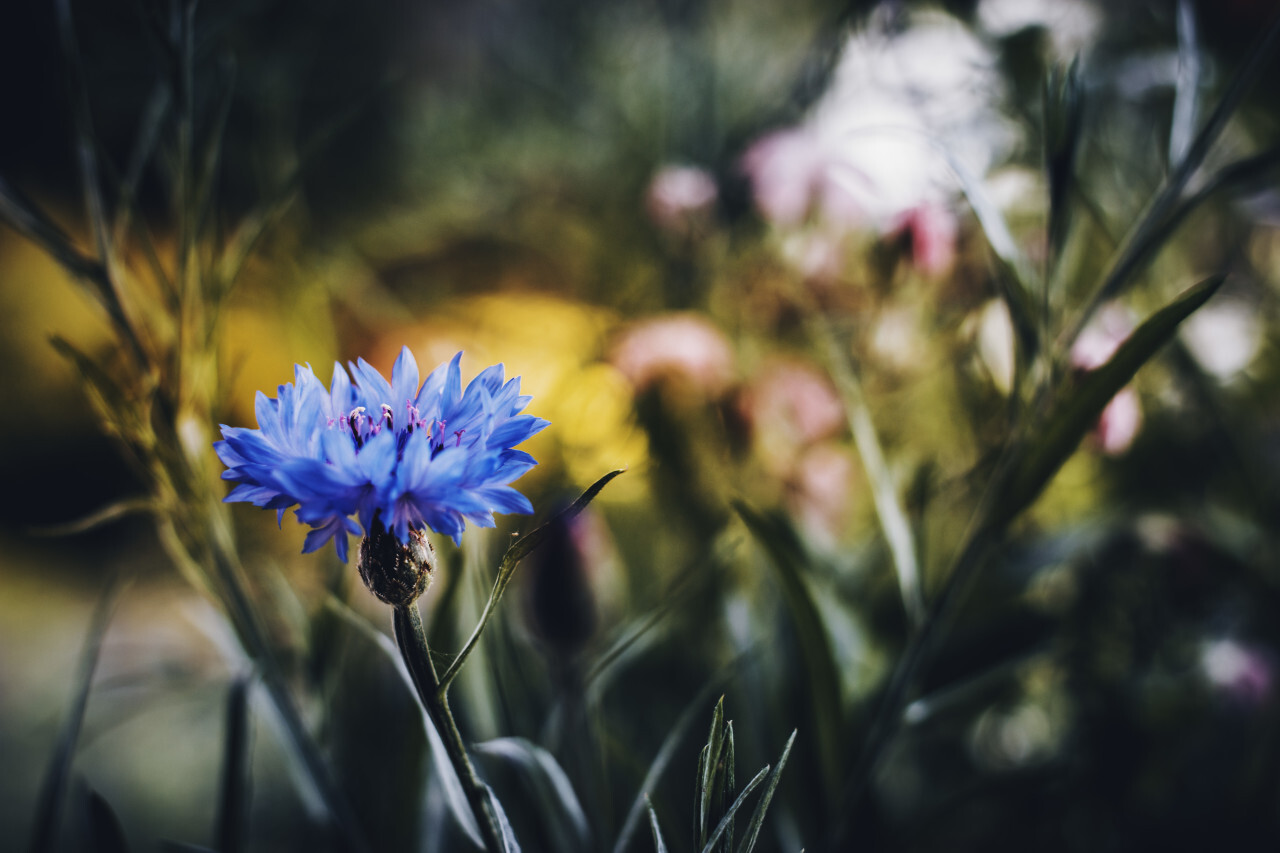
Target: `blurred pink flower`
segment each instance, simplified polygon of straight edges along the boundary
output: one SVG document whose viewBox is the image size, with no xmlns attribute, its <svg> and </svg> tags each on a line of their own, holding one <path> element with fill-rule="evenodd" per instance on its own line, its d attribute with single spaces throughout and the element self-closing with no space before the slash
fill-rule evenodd
<svg viewBox="0 0 1280 853">
<path fill-rule="evenodd" d="M 816 368 L 800 362 L 777 361 L 763 367 L 752 380 L 739 401 L 744 417 L 767 448 L 801 447 L 835 435 L 845 427 L 845 416 L 841 401 L 827 376 Z"/>
<path fill-rule="evenodd" d="M 1133 330 L 1133 322 L 1127 311 L 1114 302 L 1101 308 L 1077 338 L 1071 350 L 1070 361 L 1074 367 L 1084 370 L 1092 370 L 1104 365 Z"/>
<path fill-rule="evenodd" d="M 706 170 L 698 167 L 683 165 L 666 165 L 659 169 L 652 178 L 646 193 L 646 210 L 653 223 L 663 230 L 674 234 L 686 234 L 701 220 L 708 216 L 717 199 L 718 189 L 714 177 Z"/>
<path fill-rule="evenodd" d="M 797 460 L 789 481 L 788 502 L 800 526 L 813 542 L 829 547 L 835 545 L 846 525 L 853 499 L 852 483 L 856 474 L 854 461 L 846 450 L 828 442 L 809 447 Z"/>
<path fill-rule="evenodd" d="M 896 232 L 908 236 L 911 243 L 913 266 L 926 276 L 941 276 L 950 271 L 955 260 L 958 231 L 958 221 L 953 212 L 941 204 L 933 201 L 925 201 L 899 216 Z"/>
<path fill-rule="evenodd" d="M 1137 393 L 1131 386 L 1127 386 L 1117 393 L 1102 411 L 1093 433 L 1094 440 L 1101 451 L 1110 456 L 1122 455 L 1130 448 L 1142 425 L 1142 409 Z"/>
<path fill-rule="evenodd" d="M 776 131 L 761 137 L 748 149 L 741 162 L 743 170 L 751 182 L 755 202 L 762 215 L 774 225 L 789 226 L 801 224 L 816 208 L 827 221 L 851 225 L 860 219 L 861 211 L 856 201 L 833 174 L 842 165 L 818 134 L 807 128 L 800 127 Z"/>
<path fill-rule="evenodd" d="M 1118 305 L 1112 304 L 1101 309 L 1081 333 L 1072 348 L 1070 359 L 1072 365 L 1083 372 L 1096 369 L 1107 363 L 1133 330 L 1133 324 L 1127 312 Z M 1140 399 L 1132 386 L 1125 386 L 1105 407 L 1094 430 L 1093 437 L 1098 448 L 1107 455 L 1116 456 L 1123 454 L 1129 449 L 1141 428 L 1142 414 Z"/>
<path fill-rule="evenodd" d="M 613 347 L 610 360 L 619 371 L 623 373 L 638 391 L 644 390 L 663 378 L 673 376 L 682 378 L 712 396 L 719 396 L 731 383 L 734 373 L 732 349 L 725 335 L 707 320 L 695 314 L 668 314 L 635 323 L 623 332 Z"/>
</svg>

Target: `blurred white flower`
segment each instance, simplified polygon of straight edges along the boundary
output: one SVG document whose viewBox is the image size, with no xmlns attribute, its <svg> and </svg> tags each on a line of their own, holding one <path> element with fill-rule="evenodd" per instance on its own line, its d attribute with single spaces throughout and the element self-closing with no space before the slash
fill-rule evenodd
<svg viewBox="0 0 1280 853">
<path fill-rule="evenodd" d="M 1073 345 L 1070 356 L 1072 366 L 1084 370 L 1093 370 L 1105 364 L 1133 331 L 1134 324 L 1128 311 L 1116 303 L 1109 303 L 1098 310 L 1087 326 L 1083 329 Z"/>
<path fill-rule="evenodd" d="M 966 322 L 975 338 L 979 358 L 996 388 L 1006 396 L 1012 389 L 1014 374 L 1015 343 L 1012 321 L 1006 305 L 1001 299 L 991 299 L 979 311 Z"/>
<path fill-rule="evenodd" d="M 998 109 L 1003 84 L 992 53 L 963 23 L 941 11 L 915 13 L 905 31 L 892 31 L 881 15 L 848 40 L 830 86 L 802 124 L 761 137 L 741 161 L 762 214 L 773 224 L 791 227 L 813 216 L 849 227 L 864 224 L 883 234 L 901 227 L 903 216 L 926 205 L 946 210 L 957 188 L 948 158 L 952 158 L 973 174 L 982 175 L 1011 148 L 1017 134 Z"/>
<path fill-rule="evenodd" d="M 982 0 L 977 9 L 977 20 L 985 31 L 996 37 L 1008 36 L 1030 27 L 1043 27 L 1048 37 L 1054 58 L 1060 61 L 1070 59 L 1095 41 L 1102 25 L 1102 15 L 1096 6 L 1083 0 Z"/>
<path fill-rule="evenodd" d="M 1265 656 L 1256 649 L 1229 639 L 1220 639 L 1203 643 L 1200 662 L 1205 677 L 1209 684 L 1233 699 L 1251 705 L 1257 705 L 1269 697 L 1273 678 L 1273 668 Z"/>
<path fill-rule="evenodd" d="M 893 370 L 904 371 L 919 367 L 922 361 L 922 355 L 928 351 L 927 342 L 921 330 L 921 322 L 917 311 L 913 305 L 890 306 L 881 311 L 874 324 L 869 343 L 871 351 L 883 365 Z"/>
<path fill-rule="evenodd" d="M 646 193 L 646 211 L 655 225 L 669 233 L 684 234 L 709 216 L 718 196 L 717 185 L 713 176 L 706 170 L 699 167 L 684 165 L 667 165 L 659 169 L 652 178 Z"/>
<path fill-rule="evenodd" d="M 1250 365 L 1259 350 L 1262 336 L 1262 326 L 1256 311 L 1237 299 L 1219 302 L 1211 302 L 1192 315 L 1182 326 L 1180 331 L 1183 342 L 1203 369 L 1221 381 L 1228 381 Z"/>
</svg>

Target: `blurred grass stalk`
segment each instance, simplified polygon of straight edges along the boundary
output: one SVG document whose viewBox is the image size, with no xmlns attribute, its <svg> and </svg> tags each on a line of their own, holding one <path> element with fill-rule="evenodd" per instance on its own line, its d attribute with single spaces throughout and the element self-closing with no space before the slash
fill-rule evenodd
<svg viewBox="0 0 1280 853">
<path fill-rule="evenodd" d="M 349 803 L 302 718 L 248 589 L 212 454 L 213 401 L 217 399 L 216 323 L 243 265 L 266 230 L 279 219 L 292 198 L 297 176 L 285 181 L 279 193 L 247 216 L 229 238 L 220 242 L 209 226 L 231 86 L 222 94 L 213 127 L 200 152 L 196 151 L 193 80 L 195 2 L 171 5 L 169 22 L 152 21 L 151 33 L 167 65 L 141 125 L 126 174 L 120 178 L 98 146 L 91 121 L 88 93 L 69 0 L 57 0 L 56 9 L 75 130 L 74 146 L 93 249 L 88 255 L 39 207 L 0 175 L 0 217 L 56 260 L 106 312 L 119 351 L 104 360 L 56 337 L 52 345 L 75 366 L 103 429 L 118 440 L 148 489 L 147 496 L 95 514 L 102 521 L 145 507 L 156 521 L 161 543 L 185 579 L 221 607 L 247 657 L 252 661 L 287 733 L 287 744 L 349 849 L 367 849 Z M 136 209 L 136 187 L 168 124 L 172 132 L 175 166 L 167 177 L 178 240 L 169 275 L 148 227 Z M 103 187 L 103 173 L 113 177 L 118 204 L 110 217 Z M 130 266 L 131 248 L 146 261 L 146 277 Z"/>
</svg>

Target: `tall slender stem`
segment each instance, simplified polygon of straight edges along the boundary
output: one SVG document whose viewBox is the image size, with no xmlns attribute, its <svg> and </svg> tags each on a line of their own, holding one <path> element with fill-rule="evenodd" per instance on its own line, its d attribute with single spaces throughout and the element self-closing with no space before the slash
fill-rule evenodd
<svg viewBox="0 0 1280 853">
<path fill-rule="evenodd" d="M 447 690 L 442 689 L 432 661 L 417 602 L 404 606 L 394 606 L 394 631 L 399 649 L 412 677 L 420 699 L 445 746 L 446 752 L 461 784 L 488 850 L 492 853 L 503 853 L 505 848 L 497 818 L 486 787 L 476 774 L 453 716 L 447 697 Z"/>
</svg>

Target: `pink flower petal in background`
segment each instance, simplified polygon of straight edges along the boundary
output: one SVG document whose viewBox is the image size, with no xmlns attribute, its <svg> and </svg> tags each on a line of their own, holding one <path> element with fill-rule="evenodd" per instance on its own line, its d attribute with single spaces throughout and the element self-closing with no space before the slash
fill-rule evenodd
<svg viewBox="0 0 1280 853">
<path fill-rule="evenodd" d="M 613 347 L 610 360 L 628 379 L 638 392 L 646 389 L 664 377 L 675 376 L 682 378 L 712 396 L 717 396 L 727 389 L 734 376 L 733 352 L 728 340 L 720 330 L 702 317 L 692 314 L 667 314 L 639 322 L 624 331 Z"/>
</svg>

